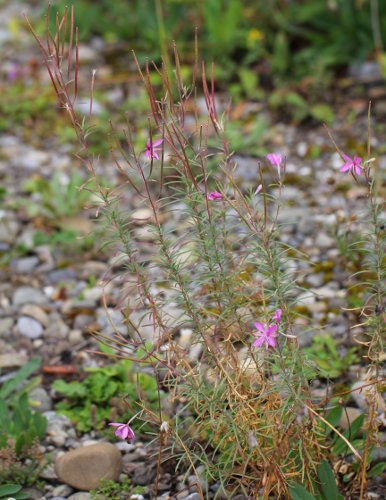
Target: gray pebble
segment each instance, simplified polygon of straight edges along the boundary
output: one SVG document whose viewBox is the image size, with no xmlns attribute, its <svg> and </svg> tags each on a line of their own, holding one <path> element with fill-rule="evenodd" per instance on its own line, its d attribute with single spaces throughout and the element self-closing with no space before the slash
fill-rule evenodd
<svg viewBox="0 0 386 500">
<path fill-rule="evenodd" d="M 193 493 L 185 497 L 185 500 L 201 500 L 201 495 L 197 493 Z"/>
<path fill-rule="evenodd" d="M 30 391 L 29 396 L 30 400 L 37 402 L 37 409 L 41 412 L 43 412 L 48 411 L 52 409 L 52 401 L 46 390 L 42 387 L 36 387 Z"/>
<path fill-rule="evenodd" d="M 14 323 L 14 319 L 10 317 L 6 317 L 4 318 L 0 318 L 0 336 L 7 336 L 10 332 L 12 328 Z"/>
<path fill-rule="evenodd" d="M 30 339 L 36 339 L 42 336 L 43 332 L 43 326 L 39 322 L 34 319 L 27 316 L 23 316 L 18 319 L 17 325 L 17 329 L 20 335 L 24 336 Z"/>
<path fill-rule="evenodd" d="M 28 286 L 24 286 L 26 287 L 21 287 L 16 290 L 13 296 L 13 302 L 12 300 L 14 306 L 19 306 L 25 304 L 46 304 L 47 300 L 46 296 L 38 289 Z"/>
<path fill-rule="evenodd" d="M 15 259 L 11 262 L 10 267 L 13 271 L 19 274 L 26 274 L 30 273 L 36 268 L 39 263 L 39 258 L 35 256 L 32 256 L 28 257 L 24 257 L 19 259 Z"/>
<path fill-rule="evenodd" d="M 84 331 L 90 325 L 94 322 L 94 319 L 92 315 L 84 314 L 80 314 L 76 316 L 73 324 L 73 328 L 77 330 Z"/>
<path fill-rule="evenodd" d="M 15 242 L 14 241 L 19 230 L 19 225 L 17 221 L 12 220 L 8 220 L 4 218 L 3 219 L 0 214 L 0 242 L 5 243 L 11 244 Z"/>
<path fill-rule="evenodd" d="M 313 287 L 317 288 L 322 286 L 324 281 L 324 277 L 323 273 L 314 273 L 316 274 L 311 274 L 306 277 L 305 279 L 306 283 L 312 286 Z"/>
<path fill-rule="evenodd" d="M 44 336 L 48 338 L 49 337 L 51 337 L 57 339 L 66 339 L 69 333 L 70 329 L 62 320 L 58 320 L 56 321 L 51 323 L 46 330 Z"/>
<path fill-rule="evenodd" d="M 49 272 L 48 280 L 50 284 L 57 284 L 71 281 L 75 281 L 77 278 L 76 272 L 72 269 L 68 268 L 64 269 L 61 269 L 55 270 L 50 273 Z"/>
<path fill-rule="evenodd" d="M 73 491 L 73 489 L 68 485 L 64 484 L 56 487 L 52 490 L 52 494 L 57 497 L 68 497 Z"/>
<path fill-rule="evenodd" d="M 68 496 L 68 500 L 91 500 L 92 498 L 90 493 L 86 492 L 78 492 L 74 494 L 72 494 L 69 498 Z"/>
</svg>

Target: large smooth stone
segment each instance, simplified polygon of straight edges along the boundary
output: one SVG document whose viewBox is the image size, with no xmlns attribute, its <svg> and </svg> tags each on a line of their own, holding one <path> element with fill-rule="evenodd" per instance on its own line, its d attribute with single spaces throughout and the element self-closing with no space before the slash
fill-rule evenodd
<svg viewBox="0 0 386 500">
<path fill-rule="evenodd" d="M 122 470 L 122 459 L 121 454 L 117 448 L 112 444 L 108 443 L 99 443 L 94 445 L 84 446 L 68 452 L 58 457 L 55 463 L 55 471 L 60 480 L 69 485 L 80 490 L 89 490 L 98 488 L 100 481 L 104 479 L 109 480 L 117 481 Z"/>
</svg>

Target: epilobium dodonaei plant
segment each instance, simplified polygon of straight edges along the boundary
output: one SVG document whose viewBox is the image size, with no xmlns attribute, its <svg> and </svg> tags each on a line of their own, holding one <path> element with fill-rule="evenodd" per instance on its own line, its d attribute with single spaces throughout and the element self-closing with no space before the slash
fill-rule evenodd
<svg viewBox="0 0 386 500">
<path fill-rule="evenodd" d="M 99 184 L 94 159 L 88 148 L 88 136 L 92 128 L 92 94 L 95 72 L 91 80 L 90 117 L 79 117 L 75 106 L 78 96 L 78 46 L 73 10 L 57 20 L 56 33 L 47 32 L 44 42 L 35 35 L 60 104 L 66 109 L 81 145 L 78 156 L 87 168 L 101 202 L 100 211 L 125 261 L 125 291 L 128 303 L 122 305 L 128 328 L 127 336 L 117 331 L 114 339 L 100 339 L 124 356 L 152 369 L 161 387 L 167 390 L 175 406 L 172 415 L 159 408 L 158 414 L 146 408 L 143 413 L 158 427 L 160 452 L 179 454 L 184 463 L 198 475 L 197 466 L 202 464 L 207 484 L 218 482 L 229 495 L 239 493 L 289 498 L 294 484 L 301 484 L 312 494 L 317 493 L 318 465 L 329 456 L 326 429 L 332 430 L 360 460 L 360 455 L 349 441 L 323 416 L 324 408 L 312 397 L 309 384 L 309 369 L 298 343 L 294 314 L 298 287 L 288 262 L 290 248 L 280 240 L 279 214 L 281 193 L 285 183 L 286 161 L 280 153 L 271 153 L 261 165 L 256 163 L 256 186 L 247 193 L 237 183 L 237 166 L 228 147 L 226 115 L 219 116 L 212 75 L 207 79 L 204 63 L 201 68 L 201 80 L 206 111 L 200 112 L 197 100 L 198 63 L 188 86 L 183 80 L 177 51 L 173 70 L 166 65 L 141 68 L 134 54 L 134 60 L 149 100 L 148 139 L 138 151 L 134 145 L 135 130 L 128 126 L 124 132 L 126 143 L 117 138 L 112 147 L 112 155 L 121 176 L 150 214 L 142 224 L 151 240 L 154 251 L 150 258 L 145 254 L 132 217 L 119 202 L 122 185 L 108 191 Z M 347 157 L 345 169 L 357 175 L 358 162 Z M 173 212 L 178 216 L 182 229 L 164 222 Z M 118 424 L 120 437 L 129 436 L 127 424 Z M 198 479 L 197 486 L 203 499 L 208 495 Z M 153 83 L 152 73 L 157 73 L 157 83 Z M 272 194 L 273 188 L 279 193 L 276 199 Z"/>
</svg>

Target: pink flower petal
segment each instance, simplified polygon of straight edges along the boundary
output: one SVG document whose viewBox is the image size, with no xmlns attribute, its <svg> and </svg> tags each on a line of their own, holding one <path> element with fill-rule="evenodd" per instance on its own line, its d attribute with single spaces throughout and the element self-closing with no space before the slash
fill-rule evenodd
<svg viewBox="0 0 386 500">
<path fill-rule="evenodd" d="M 266 333 L 267 337 L 273 336 L 277 336 L 279 334 L 275 334 L 275 333 L 277 329 L 277 325 L 275 324 L 270 326 L 269 326 L 267 331 Z"/>
<path fill-rule="evenodd" d="M 264 333 L 266 332 L 266 326 L 259 322 L 255 322 L 254 325 L 255 328 L 261 332 Z"/>
<path fill-rule="evenodd" d="M 340 172 L 346 172 L 350 170 L 351 169 L 351 165 L 347 163 L 346 163 L 340 168 Z"/>
<path fill-rule="evenodd" d="M 159 146 L 163 143 L 163 139 L 160 139 L 154 142 L 153 143 L 152 147 L 155 148 Z"/>
<path fill-rule="evenodd" d="M 275 338 L 267 338 L 267 344 L 272 347 L 274 347 L 272 348 L 276 347 L 276 343 Z"/>
<path fill-rule="evenodd" d="M 275 319 L 273 320 L 279 323 L 281 321 L 282 311 L 279 307 L 278 309 L 276 309 L 273 319 Z"/>
<path fill-rule="evenodd" d="M 224 196 L 220 193 L 216 191 L 212 192 L 207 195 L 207 199 L 211 201 L 223 200 L 224 198 Z"/>
<path fill-rule="evenodd" d="M 125 440 L 129 434 L 129 429 L 128 425 L 126 425 L 122 428 L 121 433 L 121 438 Z"/>
<path fill-rule="evenodd" d="M 255 347 L 259 347 L 263 344 L 264 344 L 266 340 L 264 336 L 262 336 L 258 338 L 253 342 L 253 346 Z"/>
<path fill-rule="evenodd" d="M 267 158 L 272 165 L 275 166 L 280 166 L 282 162 L 282 155 L 279 153 L 271 153 L 267 155 Z"/>
</svg>

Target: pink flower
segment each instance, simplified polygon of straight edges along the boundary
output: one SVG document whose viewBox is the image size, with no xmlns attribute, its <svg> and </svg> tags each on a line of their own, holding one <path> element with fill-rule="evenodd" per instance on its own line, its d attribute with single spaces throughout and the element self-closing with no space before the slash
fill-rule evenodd
<svg viewBox="0 0 386 500">
<path fill-rule="evenodd" d="M 213 191 L 207 195 L 207 199 L 211 201 L 216 201 L 223 200 L 224 198 L 224 196 L 220 193 L 216 191 Z"/>
<path fill-rule="evenodd" d="M 272 166 L 277 168 L 278 176 L 280 180 L 281 173 L 280 169 L 281 169 L 283 161 L 283 158 L 281 154 L 279 153 L 271 153 L 267 155 L 268 162 L 269 161 L 270 162 Z"/>
<path fill-rule="evenodd" d="M 115 434 L 118 437 L 123 440 L 126 440 L 127 438 L 132 442 L 134 441 L 135 437 L 134 431 L 131 428 L 128 424 L 119 423 L 113 422 L 114 423 L 109 423 L 110 426 L 112 426 L 116 427 Z"/>
<path fill-rule="evenodd" d="M 146 156 L 150 161 L 154 159 L 154 158 L 158 160 L 159 158 L 158 152 L 159 152 L 163 149 L 159 147 L 163 143 L 163 139 L 160 139 L 152 143 L 150 138 L 148 138 L 146 145 L 146 150 L 145 154 Z"/>
<path fill-rule="evenodd" d="M 280 323 L 282 314 L 282 310 L 280 308 L 276 309 L 276 310 L 274 314 L 273 319 L 277 324 Z"/>
<path fill-rule="evenodd" d="M 258 337 L 253 343 L 253 347 L 261 347 L 264 343 L 267 351 L 271 347 L 276 347 L 276 342 L 275 338 L 280 335 L 276 332 L 277 328 L 276 324 L 272 325 L 268 325 L 260 323 L 261 322 L 257 322 L 253 324 L 258 331 L 253 333 L 253 334 Z"/>
<path fill-rule="evenodd" d="M 358 176 L 361 175 L 362 167 L 363 169 L 362 162 L 362 158 L 354 155 L 354 159 L 352 159 L 347 155 L 343 153 L 342 152 L 343 159 L 344 157 L 345 162 L 340 169 L 340 172 L 349 172 L 352 174 L 356 173 Z"/>
<path fill-rule="evenodd" d="M 279 153 L 271 153 L 267 155 L 267 159 L 268 159 L 272 166 L 280 167 L 282 163 L 282 155 Z"/>
<path fill-rule="evenodd" d="M 254 194 L 255 195 L 256 195 L 262 190 L 263 186 L 261 183 L 257 188 Z"/>
</svg>

